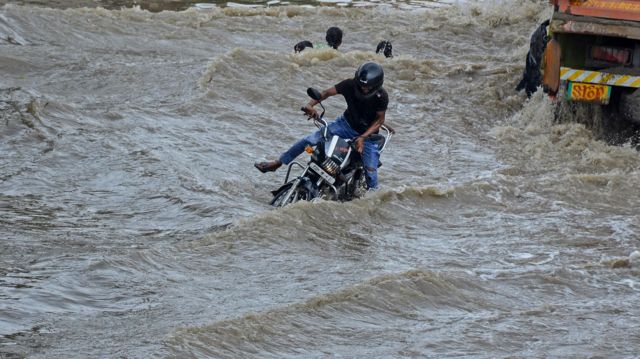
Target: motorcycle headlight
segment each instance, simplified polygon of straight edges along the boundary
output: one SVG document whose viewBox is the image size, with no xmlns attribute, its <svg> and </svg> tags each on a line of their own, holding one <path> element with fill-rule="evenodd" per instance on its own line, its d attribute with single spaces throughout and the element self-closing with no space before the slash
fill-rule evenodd
<svg viewBox="0 0 640 359">
<path fill-rule="evenodd" d="M 322 163 L 321 167 L 328 173 L 334 176 L 336 176 L 338 173 L 340 169 L 339 165 L 330 158 L 328 158 Z"/>
</svg>

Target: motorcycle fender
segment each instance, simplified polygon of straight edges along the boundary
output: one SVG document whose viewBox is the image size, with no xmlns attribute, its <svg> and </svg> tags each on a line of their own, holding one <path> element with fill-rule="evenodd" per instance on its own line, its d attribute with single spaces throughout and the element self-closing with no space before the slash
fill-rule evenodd
<svg viewBox="0 0 640 359">
<path fill-rule="evenodd" d="M 291 181 L 286 183 L 277 189 L 272 191 L 271 192 L 274 197 L 283 191 L 286 190 L 290 189 L 293 183 L 293 181 Z"/>
<path fill-rule="evenodd" d="M 303 187 L 311 194 L 312 198 L 316 198 L 319 192 L 317 186 L 311 181 L 306 177 L 302 177 L 299 186 Z M 282 192 L 290 189 L 296 179 L 294 179 L 281 186 L 277 190 L 271 191 L 272 195 L 275 197 Z"/>
</svg>

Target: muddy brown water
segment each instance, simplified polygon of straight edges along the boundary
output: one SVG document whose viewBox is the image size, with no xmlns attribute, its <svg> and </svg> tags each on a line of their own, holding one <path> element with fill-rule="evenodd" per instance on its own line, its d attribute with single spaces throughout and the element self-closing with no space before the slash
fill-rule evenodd
<svg viewBox="0 0 640 359">
<path fill-rule="evenodd" d="M 522 71 L 531 31 L 551 14 L 547 2 L 517 1 L 476 2 L 409 10 L 396 6 L 216 8 L 153 12 L 137 7 L 118 9 L 76 6 L 65 9 L 10 3 L 0 9 L 0 358 L 294 358 L 593 357 L 635 358 L 640 342 L 639 255 L 640 159 L 632 144 L 608 145 L 590 128 L 575 121 L 552 122 L 553 104 L 539 92 L 530 99 L 514 90 Z M 390 105 L 386 119 L 398 130 L 382 158 L 381 190 L 349 203 L 301 203 L 277 210 L 269 207 L 270 193 L 284 179 L 284 171 L 260 175 L 252 162 L 276 156 L 313 127 L 299 113 L 308 85 L 324 89 L 351 75 L 360 62 L 375 60 L 383 66 Z M 340 26 L 346 33 L 340 50 L 309 50 L 294 55 L 292 45 L 301 40 L 321 41 L 328 26 Z M 373 53 L 378 40 L 392 40 L 396 57 L 387 59 Z M 325 102 L 329 117 L 344 111 L 344 101 L 333 97 Z"/>
</svg>

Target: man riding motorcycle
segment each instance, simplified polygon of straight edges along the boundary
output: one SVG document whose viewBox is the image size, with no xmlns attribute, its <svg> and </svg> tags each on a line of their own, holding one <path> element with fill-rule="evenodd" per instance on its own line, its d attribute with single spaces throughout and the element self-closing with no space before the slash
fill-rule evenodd
<svg viewBox="0 0 640 359">
<path fill-rule="evenodd" d="M 387 92 L 382 86 L 384 79 L 384 73 L 382 67 L 374 62 L 367 62 L 358 67 L 353 78 L 344 80 L 332 87 L 322 91 L 320 101 L 332 96 L 339 94 L 343 95 L 347 103 L 347 110 L 328 126 L 329 133 L 348 139 L 355 139 L 356 150 L 360 153 L 365 170 L 365 176 L 368 189 L 376 189 L 378 184 L 377 177 L 377 170 L 379 163 L 379 149 L 376 141 L 368 138 L 371 134 L 376 134 L 385 120 L 385 115 L 389 101 Z M 307 146 L 316 146 L 322 138 L 322 131 L 318 130 L 298 141 L 277 160 L 265 162 L 255 163 L 254 166 L 263 173 L 276 170 L 283 164 L 288 164 L 304 151 Z M 317 113 L 314 107 L 319 101 L 311 99 L 303 109 L 308 116 L 315 118 Z"/>
</svg>

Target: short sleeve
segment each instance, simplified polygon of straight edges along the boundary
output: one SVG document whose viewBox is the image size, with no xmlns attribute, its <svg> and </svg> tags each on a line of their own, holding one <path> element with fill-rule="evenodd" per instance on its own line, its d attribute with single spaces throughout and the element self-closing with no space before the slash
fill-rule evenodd
<svg viewBox="0 0 640 359">
<path fill-rule="evenodd" d="M 376 109 L 375 107 L 376 112 L 386 111 L 388 106 L 389 100 L 387 92 L 383 90 L 382 92 L 381 90 L 381 96 L 377 104 Z"/>
<path fill-rule="evenodd" d="M 343 95 L 348 91 L 350 79 L 346 79 L 335 85 L 335 87 L 337 91 L 338 94 L 342 94 Z"/>
</svg>

